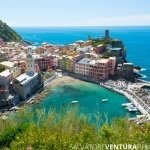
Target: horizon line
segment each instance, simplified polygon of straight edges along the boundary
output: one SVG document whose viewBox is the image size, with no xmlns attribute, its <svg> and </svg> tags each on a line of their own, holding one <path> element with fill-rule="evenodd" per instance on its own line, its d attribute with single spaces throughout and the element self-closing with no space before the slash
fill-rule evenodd
<svg viewBox="0 0 150 150">
<path fill-rule="evenodd" d="M 110 26 L 106 25 L 102 25 L 96 26 L 98 25 L 93 25 L 87 26 L 89 25 L 85 26 L 81 25 L 82 26 L 77 25 L 73 26 L 72 25 L 68 26 L 70 25 L 67 25 L 63 26 L 65 25 L 60 26 L 56 25 L 57 26 L 9 26 L 13 28 L 19 27 L 17 28 L 21 27 L 20 28 L 24 27 L 29 28 L 33 27 L 31 28 L 36 28 L 43 27 L 41 28 L 46 27 L 44 28 L 49 27 L 150 27 L 150 25 L 108 25 Z"/>
</svg>

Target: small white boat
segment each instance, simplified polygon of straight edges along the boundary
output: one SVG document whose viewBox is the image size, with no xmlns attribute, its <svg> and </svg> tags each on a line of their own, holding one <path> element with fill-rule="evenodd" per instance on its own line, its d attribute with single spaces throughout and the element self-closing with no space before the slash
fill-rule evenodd
<svg viewBox="0 0 150 150">
<path fill-rule="evenodd" d="M 128 110 L 131 112 L 135 112 L 139 110 L 136 108 L 129 108 Z"/>
<path fill-rule="evenodd" d="M 132 105 L 132 103 L 124 103 L 121 105 L 126 107 L 127 105 L 127 107 Z"/>
<path fill-rule="evenodd" d="M 109 99 L 103 99 L 100 101 L 105 102 L 109 101 L 107 100 Z"/>
<path fill-rule="evenodd" d="M 77 101 L 72 101 L 71 104 L 77 104 L 79 102 Z"/>
<path fill-rule="evenodd" d="M 9 109 L 11 111 L 16 111 L 21 109 L 17 106 L 15 106 Z"/>
<path fill-rule="evenodd" d="M 127 109 L 128 109 L 129 112 L 134 112 L 138 111 L 137 107 L 136 107 L 132 104 L 124 108 Z"/>
<path fill-rule="evenodd" d="M 125 109 L 135 108 L 133 104 L 126 106 Z"/>
</svg>

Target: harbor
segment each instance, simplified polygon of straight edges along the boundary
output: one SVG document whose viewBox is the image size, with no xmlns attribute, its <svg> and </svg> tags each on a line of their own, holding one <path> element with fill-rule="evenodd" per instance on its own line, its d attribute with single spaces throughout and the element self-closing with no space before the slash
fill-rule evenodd
<svg viewBox="0 0 150 150">
<path fill-rule="evenodd" d="M 143 118 L 144 115 L 146 119 L 147 117 L 147 122 L 149 122 L 150 120 L 150 110 L 149 103 L 150 99 L 149 96 L 150 96 L 145 90 L 144 92 L 144 97 L 142 97 L 141 98 L 141 93 L 143 93 L 143 89 L 140 89 L 143 87 L 143 83 L 132 83 L 124 81 L 117 81 L 119 82 L 111 81 L 111 80 L 103 83 L 103 81 L 102 83 L 101 81 L 100 86 L 102 86 L 116 92 L 120 93 L 120 94 L 125 96 L 130 102 L 131 103 L 126 103 L 133 106 L 136 106 L 133 109 L 128 108 L 130 109 L 131 112 L 133 110 L 137 111 L 137 108 L 141 113 Z M 133 92 L 135 91 L 137 92 L 137 90 L 134 89 L 138 89 L 138 92 L 138 93 Z M 145 98 L 146 98 L 146 100 L 148 101 L 145 101 Z M 145 97 L 145 96 L 148 96 L 146 97 Z"/>
<path fill-rule="evenodd" d="M 60 111 L 63 109 L 68 108 L 71 106 L 77 106 L 79 109 L 81 114 L 82 113 L 88 115 L 96 115 L 99 113 L 103 116 L 103 120 L 108 117 L 110 121 L 112 118 L 117 117 L 125 117 L 129 116 L 129 118 L 132 118 L 137 116 L 135 115 L 140 115 L 139 111 L 135 112 L 130 112 L 123 108 L 121 104 L 126 103 L 129 101 L 125 97 L 115 92 L 112 92 L 109 90 L 100 86 L 99 85 L 73 78 L 63 74 L 60 78 L 60 75 L 59 77 L 57 76 L 54 80 L 50 81 L 46 88 L 50 89 L 51 93 L 50 93 L 43 99 L 39 98 L 38 100 L 35 98 L 30 102 L 33 108 L 34 111 L 42 106 L 44 107 L 46 112 L 52 109 L 54 109 L 58 111 Z"/>
<path fill-rule="evenodd" d="M 135 87 L 140 89 L 142 84 L 140 84 L 128 82 L 124 80 L 112 81 L 114 80 L 109 80 L 105 82 L 100 82 L 100 86 L 98 87 L 101 89 L 100 87 L 103 87 L 110 90 L 120 94 L 126 97 L 130 102 L 130 104 L 127 100 L 124 104 L 123 102 L 121 103 L 122 100 L 120 98 L 120 104 L 119 109 L 124 110 L 124 111 L 133 114 L 129 117 L 131 121 L 132 120 L 138 120 L 137 123 L 139 122 L 143 122 L 141 120 L 144 122 L 149 122 L 149 116 L 150 118 L 149 111 L 149 106 L 146 104 L 145 104 L 143 100 L 136 96 L 132 90 L 134 89 L 136 92 Z M 38 92 L 27 101 L 26 104 L 21 105 L 29 107 L 28 104 L 33 105 L 32 107 L 36 108 L 37 107 L 43 103 L 44 105 L 45 101 L 49 101 L 51 104 L 50 100 L 47 100 L 50 98 L 52 100 L 50 97 L 54 97 L 52 96 L 55 95 L 55 88 L 60 86 L 60 87 L 67 84 L 72 83 L 73 85 L 80 84 L 82 85 L 82 83 L 91 84 L 87 82 L 87 83 L 81 80 L 70 77 L 65 73 L 65 74 L 58 72 L 60 73 L 55 73 L 53 77 L 50 78 L 45 81 L 45 87 L 43 91 L 40 91 Z M 78 96 L 75 98 L 76 100 L 73 100 L 74 98 L 73 96 L 69 99 L 73 101 L 71 101 L 67 103 L 65 99 L 62 99 L 61 105 L 63 105 L 59 107 L 62 108 L 65 102 L 66 104 L 64 105 L 68 105 L 68 104 L 80 106 L 80 99 L 79 101 L 77 100 L 81 97 L 78 98 Z M 99 105 L 101 102 L 103 105 L 103 107 L 107 105 L 115 105 L 110 101 L 112 101 L 111 98 L 105 97 L 103 95 L 103 98 L 99 98 L 97 97 Z M 13 107 L 13 108 L 9 110 L 9 112 L 13 111 L 17 112 L 22 108 L 20 107 Z M 86 102 L 87 104 L 88 103 L 88 99 L 87 102 L 85 101 L 82 105 L 83 108 Z M 8 114 L 8 111 L 2 115 L 2 117 L 6 115 L 4 114 Z M 55 104 L 49 107 L 50 110 L 52 106 L 53 108 Z M 132 106 L 130 107 L 124 107 L 128 105 Z M 138 110 L 141 114 L 137 114 Z M 97 104 L 97 99 L 95 103 Z M 98 112 L 100 111 L 98 110 L 97 110 Z M 66 97 L 67 98 L 68 100 L 68 97 Z"/>
</svg>

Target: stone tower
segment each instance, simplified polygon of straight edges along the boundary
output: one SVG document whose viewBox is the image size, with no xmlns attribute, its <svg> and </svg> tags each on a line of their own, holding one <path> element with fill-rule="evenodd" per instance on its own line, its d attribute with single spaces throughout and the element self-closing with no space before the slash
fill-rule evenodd
<svg viewBox="0 0 150 150">
<path fill-rule="evenodd" d="M 105 29 L 105 39 L 109 39 L 110 37 L 108 28 L 106 31 Z"/>
<path fill-rule="evenodd" d="M 28 53 L 26 57 L 27 67 L 27 72 L 35 72 L 35 61 L 30 49 L 29 49 Z"/>
</svg>

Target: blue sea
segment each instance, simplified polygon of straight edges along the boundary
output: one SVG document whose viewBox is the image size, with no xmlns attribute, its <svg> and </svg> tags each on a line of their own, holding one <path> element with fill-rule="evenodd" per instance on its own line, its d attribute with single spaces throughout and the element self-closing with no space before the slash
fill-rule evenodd
<svg viewBox="0 0 150 150">
<path fill-rule="evenodd" d="M 123 41 L 127 48 L 127 60 L 134 63 L 134 64 L 142 67 L 142 69 L 141 74 L 144 75 L 144 80 L 150 81 L 150 27 L 148 26 L 138 26 L 132 27 L 134 26 L 130 27 L 37 27 L 31 27 L 33 28 L 25 27 L 20 27 L 14 28 L 23 38 L 24 40 L 28 41 L 33 42 L 39 45 L 43 42 L 48 42 L 54 44 L 67 44 L 72 43 L 77 40 L 86 40 L 88 39 L 88 35 L 90 35 L 93 37 L 100 37 L 104 36 L 104 30 L 109 28 L 111 37 L 114 38 L 123 40 Z"/>
</svg>

